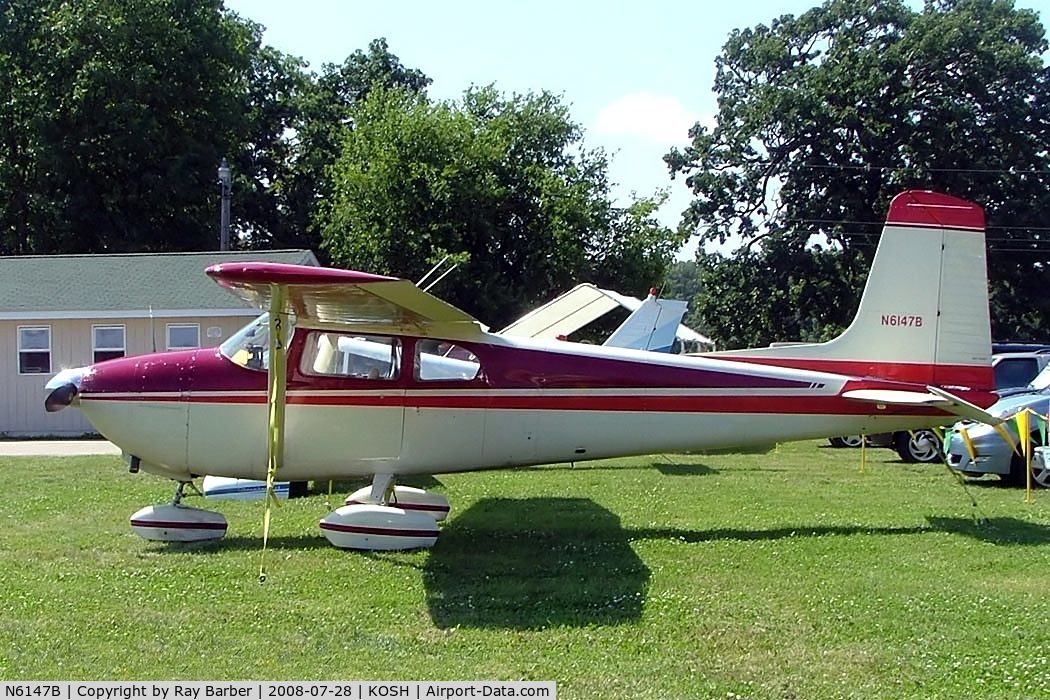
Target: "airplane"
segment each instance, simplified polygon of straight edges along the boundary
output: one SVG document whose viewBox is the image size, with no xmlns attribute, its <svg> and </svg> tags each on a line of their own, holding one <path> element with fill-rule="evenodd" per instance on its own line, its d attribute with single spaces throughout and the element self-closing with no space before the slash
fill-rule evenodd
<svg viewBox="0 0 1050 700">
<path fill-rule="evenodd" d="M 123 449 L 132 472 L 146 471 L 178 482 L 172 502 L 144 508 L 131 517 L 132 529 L 149 540 L 182 541 L 221 538 L 228 527 L 222 514 L 182 505 L 183 489 L 202 475 L 264 480 L 328 480 L 367 476 L 372 481 L 318 523 L 333 546 L 360 551 L 433 547 L 450 508 L 446 496 L 396 484 L 398 477 L 524 466 L 666 452 L 735 448 L 847 434 L 862 434 L 941 425 L 953 415 L 995 422 L 983 409 L 994 402 L 983 212 L 978 205 L 945 194 L 910 190 L 894 197 L 854 322 L 838 337 L 825 343 L 684 356 L 566 342 L 507 337 L 487 332 L 474 317 L 417 288 L 411 281 L 356 271 L 262 263 L 222 263 L 205 270 L 218 284 L 266 312 L 216 348 L 122 358 L 59 373 L 47 383 L 45 406 L 51 412 L 75 404 L 101 434 Z"/>
<path fill-rule="evenodd" d="M 602 344 L 623 347 L 634 347 L 666 352 L 683 352 L 682 348 L 713 346 L 711 341 L 687 326 L 681 324 L 688 302 L 656 298 L 656 289 L 651 289 L 648 298 L 644 301 L 587 283 L 582 283 L 522 316 L 499 331 L 501 335 L 542 339 L 569 338 L 576 332 L 619 308 L 631 311 L 629 319 Z M 633 337 L 622 333 L 633 324 L 640 333 Z M 640 340 L 649 335 L 648 343 Z M 676 315 L 678 320 L 677 324 L 672 320 Z"/>
</svg>

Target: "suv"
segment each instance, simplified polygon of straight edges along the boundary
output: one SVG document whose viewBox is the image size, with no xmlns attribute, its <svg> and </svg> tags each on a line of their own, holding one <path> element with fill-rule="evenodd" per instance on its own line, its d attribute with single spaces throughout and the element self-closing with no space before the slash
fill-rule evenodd
<svg viewBox="0 0 1050 700">
<path fill-rule="evenodd" d="M 911 431 L 901 431 L 871 435 L 864 438 L 860 436 L 847 436 L 830 438 L 829 443 L 834 447 L 859 447 L 863 439 L 869 446 L 894 448 L 902 460 L 911 463 L 927 463 L 938 462 L 943 459 L 943 444 L 936 430 L 925 428 Z M 996 392 L 1002 397 L 1026 391 L 1030 382 L 1050 364 L 1050 346 L 1030 345 L 1042 349 L 1028 352 L 1003 352 L 993 355 L 992 360 Z"/>
</svg>

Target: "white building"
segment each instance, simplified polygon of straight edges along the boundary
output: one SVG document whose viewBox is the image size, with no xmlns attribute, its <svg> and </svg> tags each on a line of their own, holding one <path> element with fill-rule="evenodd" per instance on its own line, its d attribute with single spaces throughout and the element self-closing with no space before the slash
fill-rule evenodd
<svg viewBox="0 0 1050 700">
<path fill-rule="evenodd" d="M 217 285 L 203 273 L 206 267 L 220 262 L 257 261 L 315 265 L 319 262 L 310 250 L 286 250 L 278 251 L 216 252 L 147 254 L 18 256 L 0 257 L 0 361 L 0 392 L 6 399 L 0 403 L 0 436 L 80 436 L 94 431 L 79 411 L 44 412 L 44 384 L 57 371 L 122 356 L 217 345 L 259 313 Z"/>
</svg>

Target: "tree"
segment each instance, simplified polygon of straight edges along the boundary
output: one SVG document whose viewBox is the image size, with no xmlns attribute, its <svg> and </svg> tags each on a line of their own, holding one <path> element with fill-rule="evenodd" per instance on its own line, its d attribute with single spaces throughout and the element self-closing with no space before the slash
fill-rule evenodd
<svg viewBox="0 0 1050 700">
<path fill-rule="evenodd" d="M 616 284 L 616 288 L 647 288 L 658 281 L 678 244 L 677 236 L 653 220 L 654 201 L 640 200 L 624 210 L 611 206 L 605 153 L 583 149 L 580 130 L 558 98 L 548 93 L 503 97 L 492 87 L 468 90 L 460 102 L 431 103 L 422 93 L 402 90 L 374 89 L 352 112 L 353 125 L 334 169 L 334 194 L 322 217 L 324 245 L 337 265 L 417 279 L 447 253 L 462 261 L 460 269 L 439 287 L 441 296 L 496 327 L 582 280 Z"/>
<path fill-rule="evenodd" d="M 217 247 L 217 187 L 214 174 L 221 158 L 228 155 L 243 183 L 262 183 L 273 169 L 265 154 L 283 139 L 281 116 L 265 101 L 294 86 L 294 76 L 283 74 L 295 68 L 274 50 L 261 50 L 261 28 L 224 10 L 219 0 L 13 0 L 0 7 L 0 80 L 5 95 L 0 110 L 6 133 L 0 140 L 0 253 L 97 252 L 204 249 Z M 267 227 L 270 221 L 242 221 L 245 227 Z"/>
<path fill-rule="evenodd" d="M 332 195 L 332 182 L 329 171 L 339 156 L 344 138 L 352 128 L 354 107 L 368 95 L 373 88 L 402 89 L 411 93 L 423 94 L 431 81 L 421 70 L 405 67 L 397 56 L 391 53 L 384 37 L 370 42 L 367 52 L 357 49 L 341 65 L 325 64 L 318 75 L 300 75 L 303 81 L 294 99 L 294 110 L 287 122 L 292 133 L 286 140 L 281 154 L 284 167 L 268 180 L 268 190 L 280 215 L 270 229 L 256 232 L 251 238 L 251 245 L 259 247 L 308 247 L 323 255 L 320 232 L 321 207 Z"/>
<path fill-rule="evenodd" d="M 696 329 L 717 340 L 718 346 L 726 349 L 766 345 L 775 341 L 823 341 L 832 338 L 844 329 L 840 307 L 845 306 L 850 317 L 859 303 L 859 293 L 853 293 L 856 271 L 842 252 L 828 249 L 809 249 L 792 246 L 787 238 L 771 238 L 758 249 L 746 250 L 736 256 L 726 257 L 719 253 L 699 253 L 697 263 L 704 288 L 694 299 L 688 320 Z"/>
<path fill-rule="evenodd" d="M 850 317 L 890 199 L 905 188 L 935 189 L 979 202 L 988 213 L 994 334 L 1001 337 L 1026 337 L 1050 332 L 1050 300 L 1040 291 L 1046 287 L 1050 250 L 1041 213 L 1050 205 L 1050 74 L 1041 57 L 1048 47 L 1036 12 L 1016 9 L 1009 0 L 933 0 L 916 12 L 899 0 L 832 0 L 797 17 L 786 15 L 766 25 L 732 32 L 715 65 L 719 110 L 713 130 L 698 124 L 691 130 L 692 146 L 665 156 L 674 175 L 683 175 L 697 197 L 684 215 L 683 225 L 700 233 L 703 242 L 722 242 L 738 237 L 744 243 L 733 259 L 703 258 L 707 270 L 763 261 L 759 268 L 780 271 L 801 265 L 817 276 L 829 308 L 807 310 L 795 320 L 761 329 L 742 322 L 746 314 L 778 319 L 773 300 L 790 297 L 788 273 L 753 280 L 767 293 L 736 309 L 736 342 L 756 345 L 784 339 L 815 339 L 826 334 L 822 325 L 842 326 Z M 701 301 L 714 313 L 726 291 L 711 284 Z M 819 252 L 806 247 L 815 240 L 830 244 Z M 721 346 L 727 340 L 711 328 Z"/>
<path fill-rule="evenodd" d="M 683 320 L 683 324 L 696 329 L 704 328 L 709 325 L 696 311 L 696 298 L 700 295 L 704 288 L 703 280 L 704 268 L 695 260 L 677 260 L 668 269 L 661 292 L 663 297 L 688 301 L 689 307 Z"/>
</svg>

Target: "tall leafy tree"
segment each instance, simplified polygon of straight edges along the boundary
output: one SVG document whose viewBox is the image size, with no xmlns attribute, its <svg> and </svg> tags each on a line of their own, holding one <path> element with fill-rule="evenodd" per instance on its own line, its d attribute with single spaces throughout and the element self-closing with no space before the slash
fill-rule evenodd
<svg viewBox="0 0 1050 700">
<path fill-rule="evenodd" d="M 269 229 L 253 232 L 251 245 L 265 247 L 309 247 L 324 256 L 321 240 L 319 218 L 322 206 L 332 195 L 332 181 L 329 171 L 339 156 L 344 138 L 353 127 L 353 108 L 375 88 L 398 89 L 422 95 L 431 81 L 422 71 L 404 66 L 398 57 L 391 52 L 385 39 L 379 38 L 370 42 L 368 49 L 355 51 L 341 64 L 324 64 L 319 74 L 297 74 L 301 81 L 294 92 L 293 110 L 287 121 L 277 123 L 287 124 L 290 132 L 280 148 L 283 167 L 267 180 L 270 199 L 281 215 Z M 276 75 L 286 74 L 275 70 Z"/>
<path fill-rule="evenodd" d="M 722 343 L 763 344 L 776 339 L 815 339 L 849 320 L 890 198 L 906 188 L 936 189 L 979 202 L 988 214 L 994 333 L 1002 338 L 1050 334 L 1050 301 L 1042 291 L 1049 280 L 1050 245 L 1042 213 L 1050 204 L 1050 73 L 1042 57 L 1048 46 L 1036 12 L 1015 8 L 1011 0 L 930 0 L 918 11 L 899 0 L 832 0 L 797 17 L 786 15 L 767 25 L 732 32 L 717 62 L 718 115 L 715 127 L 694 126 L 691 146 L 665 157 L 674 175 L 684 175 L 696 197 L 684 216 L 684 226 L 698 232 L 704 242 L 742 241 L 734 258 L 702 257 L 709 271 L 724 269 L 726 280 L 754 266 L 753 282 L 763 293 L 710 284 L 700 299 L 702 313 L 733 329 L 724 338 L 714 323 L 708 329 Z M 780 301 L 803 303 L 790 292 L 801 268 L 812 276 L 805 286 L 819 287 L 828 307 L 781 314 Z M 744 317 L 758 315 L 770 324 L 761 328 Z M 829 246 L 818 251 L 809 244 L 821 241 Z"/>
<path fill-rule="evenodd" d="M 605 154 L 583 148 L 580 130 L 558 98 L 548 93 L 502 96 L 492 87 L 469 90 L 458 103 L 432 103 L 418 92 L 378 89 L 357 105 L 334 174 L 334 194 L 323 216 L 324 245 L 335 263 L 345 266 L 417 279 L 446 253 L 463 262 L 458 272 L 441 283 L 440 295 L 496 327 L 582 279 L 614 284 L 618 288 L 645 288 L 659 281 L 678 244 L 677 236 L 653 219 L 654 203 L 644 199 L 623 210 L 611 205 Z"/>
<path fill-rule="evenodd" d="M 262 51 L 259 27 L 225 10 L 219 0 L 12 0 L 0 6 L 0 77 L 5 96 L 0 105 L 6 135 L 0 138 L 0 253 L 99 252 L 214 248 L 218 244 L 216 168 L 222 156 L 229 156 L 246 181 L 264 182 L 271 167 L 261 155 L 281 139 L 280 117 L 266 104 L 294 67 L 272 50 Z"/>
</svg>

